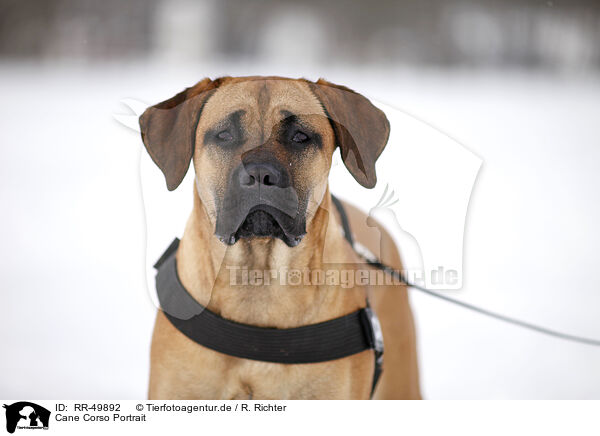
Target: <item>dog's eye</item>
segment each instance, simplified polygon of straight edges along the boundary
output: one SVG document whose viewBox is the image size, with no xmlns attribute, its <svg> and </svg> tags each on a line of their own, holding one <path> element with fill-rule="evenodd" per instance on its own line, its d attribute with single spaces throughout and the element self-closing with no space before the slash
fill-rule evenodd
<svg viewBox="0 0 600 436">
<path fill-rule="evenodd" d="M 309 138 L 306 134 L 300 131 L 296 131 L 294 135 L 292 137 L 292 141 L 296 143 L 302 143 L 306 142 Z"/>
<path fill-rule="evenodd" d="M 220 132 L 215 136 L 221 141 L 231 141 L 233 138 L 233 136 L 229 131 L 225 130 Z"/>
</svg>

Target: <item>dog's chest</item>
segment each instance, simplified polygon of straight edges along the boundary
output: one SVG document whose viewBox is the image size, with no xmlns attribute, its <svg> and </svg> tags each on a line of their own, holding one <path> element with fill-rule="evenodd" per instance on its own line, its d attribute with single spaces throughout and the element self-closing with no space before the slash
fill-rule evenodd
<svg viewBox="0 0 600 436">
<path fill-rule="evenodd" d="M 369 351 L 367 352 L 334 361 L 312 364 L 301 364 L 293 365 L 254 361 L 234 358 L 225 358 L 231 361 L 223 365 L 224 370 L 209 371 L 200 371 L 197 376 L 202 380 L 219 380 L 222 384 L 218 386 L 214 386 L 217 390 L 203 393 L 212 398 L 245 399 L 334 399 L 350 398 L 363 399 L 368 398 L 370 386 L 372 379 L 371 367 L 372 357 Z"/>
</svg>

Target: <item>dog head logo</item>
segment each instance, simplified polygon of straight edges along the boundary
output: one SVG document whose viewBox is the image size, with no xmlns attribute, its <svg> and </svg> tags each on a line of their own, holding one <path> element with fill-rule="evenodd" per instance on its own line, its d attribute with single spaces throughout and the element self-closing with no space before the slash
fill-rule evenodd
<svg viewBox="0 0 600 436">
<path fill-rule="evenodd" d="M 6 410 L 6 428 L 9 433 L 14 433 L 16 429 L 48 429 L 50 416 L 51 412 L 45 408 L 34 403 L 23 401 L 3 406 Z"/>
</svg>

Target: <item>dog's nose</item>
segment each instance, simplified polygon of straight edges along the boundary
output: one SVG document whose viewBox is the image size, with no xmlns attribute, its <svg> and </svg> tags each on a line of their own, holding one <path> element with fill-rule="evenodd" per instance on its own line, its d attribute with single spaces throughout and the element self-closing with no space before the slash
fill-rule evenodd
<svg viewBox="0 0 600 436">
<path fill-rule="evenodd" d="M 243 187 L 253 187 L 256 185 L 284 187 L 283 182 L 282 170 L 272 163 L 249 163 L 244 165 L 244 170 L 240 172 L 240 185 Z"/>
</svg>

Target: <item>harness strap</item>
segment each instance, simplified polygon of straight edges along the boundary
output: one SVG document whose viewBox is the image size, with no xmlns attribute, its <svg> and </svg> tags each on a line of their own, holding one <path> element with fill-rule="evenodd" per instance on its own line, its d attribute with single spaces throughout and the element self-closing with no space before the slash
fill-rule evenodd
<svg viewBox="0 0 600 436">
<path fill-rule="evenodd" d="M 384 350 L 383 335 L 378 318 L 377 317 L 370 307 L 368 298 L 367 301 L 367 307 L 365 310 L 371 319 L 371 325 L 373 328 L 372 336 L 376 342 L 373 345 L 375 362 L 373 379 L 371 393 L 372 397 L 383 370 L 383 356 Z M 348 217 L 340 200 L 332 194 L 331 199 L 339 214 L 345 238 L 348 242 L 353 250 L 356 251 Z"/>
<path fill-rule="evenodd" d="M 338 198 L 331 194 L 331 199 L 337 210 L 340 216 L 342 226 L 345 238 L 351 246 L 354 249 L 354 242 L 349 222 L 348 218 L 342 203 Z"/>
<path fill-rule="evenodd" d="M 190 339 L 207 348 L 232 356 L 254 360 L 290 364 L 318 363 L 342 358 L 373 348 L 375 352 L 375 369 L 371 394 L 374 390 L 382 370 L 383 339 L 378 321 L 373 311 L 367 307 L 341 317 L 319 323 L 294 328 L 282 329 L 249 325 L 226 319 L 209 310 L 194 299 L 185 288 L 178 277 L 175 254 L 179 245 L 177 237 L 167 249 L 154 266 L 157 270 L 156 285 L 159 302 L 164 314 L 175 327 Z M 342 219 L 346 239 L 352 240 L 347 217 L 339 200 L 334 201 Z"/>
</svg>

